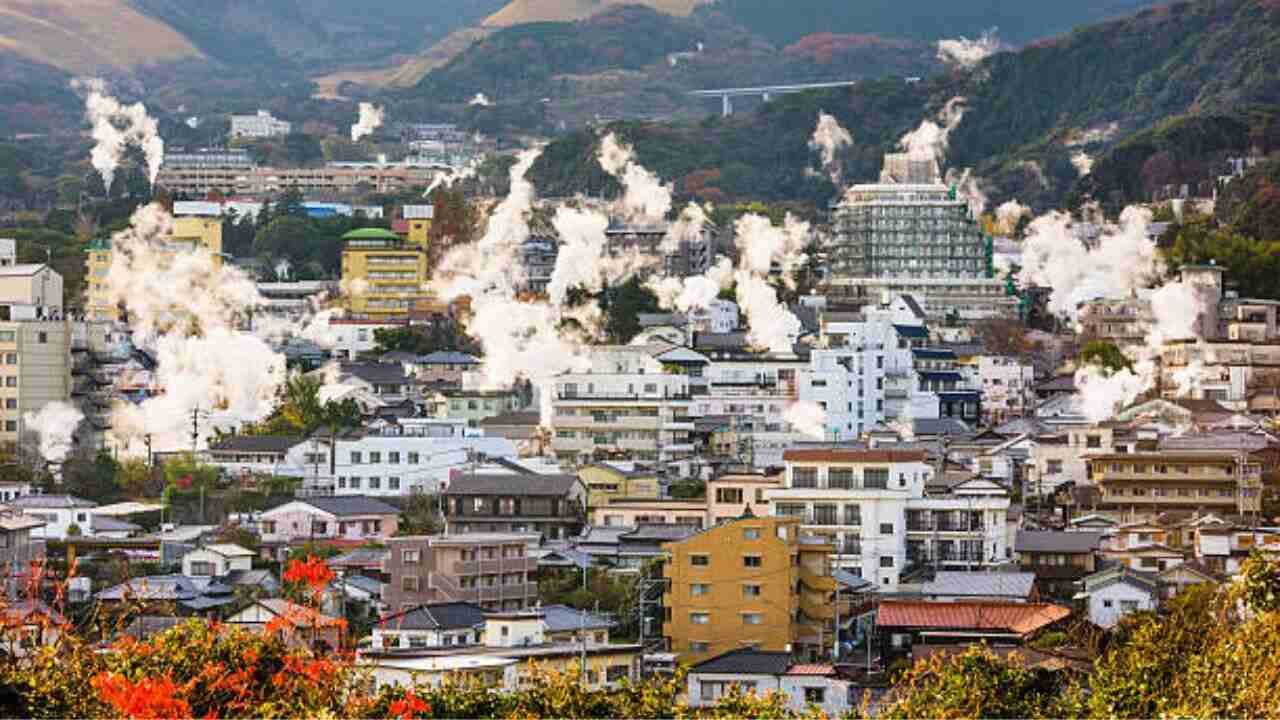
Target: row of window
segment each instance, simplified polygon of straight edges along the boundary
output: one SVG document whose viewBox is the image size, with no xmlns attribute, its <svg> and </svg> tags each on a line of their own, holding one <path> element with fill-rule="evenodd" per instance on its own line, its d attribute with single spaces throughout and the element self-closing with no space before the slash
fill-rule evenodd
<svg viewBox="0 0 1280 720">
<path fill-rule="evenodd" d="M 381 464 L 383 461 L 383 453 L 379 451 L 370 451 L 368 454 L 368 464 Z M 352 451 L 350 454 L 350 464 L 355 465 L 364 464 L 364 460 L 365 454 L 360 451 Z M 399 451 L 391 451 L 387 453 L 386 464 L 400 464 L 402 455 Z M 417 452 L 408 452 L 405 456 L 407 461 L 406 464 L 415 465 L 420 463 L 420 454 Z"/>
<path fill-rule="evenodd" d="M 338 478 L 337 485 L 339 489 L 353 489 L 357 490 L 362 489 L 362 485 L 365 480 L 360 477 L 350 477 L 340 476 Z M 367 479 L 367 489 L 372 490 L 378 490 L 382 489 L 381 477 L 372 476 Z M 387 490 L 397 490 L 401 489 L 401 478 L 393 476 L 387 478 Z"/>
<path fill-rule="evenodd" d="M 16 331 L 8 330 L 0 331 L 0 342 L 16 342 Z M 48 333 L 42 331 L 37 333 L 37 342 L 45 345 L 48 341 Z M 17 355 L 10 353 L 6 359 L 7 364 L 17 364 Z"/>
<path fill-rule="evenodd" d="M 1189 488 L 1170 489 L 1166 488 L 1152 488 L 1149 493 L 1148 488 L 1105 488 L 1106 496 L 1117 497 L 1131 496 L 1136 497 L 1145 497 L 1149 495 L 1153 497 L 1215 497 L 1228 498 L 1235 497 L 1236 489 L 1215 489 L 1199 488 L 1194 490 Z"/>
</svg>

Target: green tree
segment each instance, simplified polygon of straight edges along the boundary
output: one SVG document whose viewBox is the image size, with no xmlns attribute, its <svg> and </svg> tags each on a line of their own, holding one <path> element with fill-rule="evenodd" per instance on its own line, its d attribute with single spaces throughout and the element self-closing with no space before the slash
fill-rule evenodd
<svg viewBox="0 0 1280 720">
<path fill-rule="evenodd" d="M 1072 709 L 1064 700 L 1064 686 L 1059 675 L 1049 672 L 1024 669 L 1018 663 L 1001 659 L 985 646 L 972 646 L 960 655 L 951 657 L 940 654 L 919 662 L 901 677 L 876 717 L 890 720 L 933 717 L 1007 718 L 1051 718 L 1072 716 Z"/>
<path fill-rule="evenodd" d="M 1099 366 L 1110 373 L 1132 368 L 1132 361 L 1112 342 L 1100 340 L 1095 340 L 1086 344 L 1079 354 L 1079 360 L 1082 365 L 1092 365 Z"/>
<path fill-rule="evenodd" d="M 123 498 L 122 490 L 117 480 L 119 465 L 107 452 L 100 452 L 95 454 L 79 453 L 71 456 L 62 465 L 62 491 L 82 498 L 103 504 L 115 502 Z"/>
<path fill-rule="evenodd" d="M 639 278 L 633 276 L 621 284 L 604 290 L 601 300 L 601 305 L 606 317 L 605 329 L 611 343 L 627 344 L 641 331 L 638 314 L 658 312 L 659 306 L 656 296 L 645 286 Z"/>
</svg>

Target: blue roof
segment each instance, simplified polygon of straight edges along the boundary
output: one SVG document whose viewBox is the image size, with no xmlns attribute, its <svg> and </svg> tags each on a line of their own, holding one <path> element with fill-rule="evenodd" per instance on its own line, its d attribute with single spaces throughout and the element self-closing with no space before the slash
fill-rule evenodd
<svg viewBox="0 0 1280 720">
<path fill-rule="evenodd" d="M 963 382 L 963 377 L 960 373 L 951 371 L 919 371 L 918 374 L 923 380 L 941 382 Z"/>
<path fill-rule="evenodd" d="M 892 326 L 898 334 L 905 337 L 916 338 L 928 338 L 928 333 L 927 327 L 919 326 L 900 325 L 896 324 Z"/>
<path fill-rule="evenodd" d="M 924 348 L 912 349 L 913 356 L 926 359 L 949 359 L 953 360 L 957 358 L 955 351 L 948 349 Z"/>
<path fill-rule="evenodd" d="M 544 621 L 547 632 L 561 632 L 582 629 L 590 630 L 599 629 L 607 629 L 615 625 L 609 619 L 570 607 L 566 605 L 557 604 L 555 605 L 544 605 L 540 609 L 544 616 Z"/>
</svg>

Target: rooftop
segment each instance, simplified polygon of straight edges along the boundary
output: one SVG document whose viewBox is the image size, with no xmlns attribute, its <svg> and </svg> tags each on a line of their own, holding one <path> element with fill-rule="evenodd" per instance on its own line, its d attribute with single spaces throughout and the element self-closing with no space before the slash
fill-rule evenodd
<svg viewBox="0 0 1280 720">
<path fill-rule="evenodd" d="M 1047 603 L 963 602 L 942 602 L 883 600 L 880 605 L 876 622 L 878 627 L 901 627 L 1006 632 L 1025 636 L 1070 616 L 1071 610 L 1066 607 Z"/>
<path fill-rule="evenodd" d="M 783 457 L 784 461 L 789 462 L 869 463 L 892 463 L 925 462 L 926 456 L 924 451 L 884 450 L 880 449 L 827 447 L 829 448 L 797 449 L 785 450 Z"/>
<path fill-rule="evenodd" d="M 385 630 L 445 630 L 468 629 L 484 624 L 486 611 L 481 606 L 465 602 L 443 602 L 423 605 L 378 619 L 378 627 Z"/>
<path fill-rule="evenodd" d="M 378 515 L 398 515 L 399 510 L 395 507 L 375 498 L 364 496 L 336 496 L 332 497 L 317 497 L 301 498 L 297 501 L 304 503 L 335 516 Z"/>
<path fill-rule="evenodd" d="M 1032 531 L 1020 529 L 1015 537 L 1014 552 L 1028 552 L 1065 553 L 1076 554 L 1096 551 L 1101 543 L 1104 533 L 1094 532 Z"/>
<path fill-rule="evenodd" d="M 544 496 L 560 497 L 569 494 L 580 481 L 576 476 L 564 474 L 551 474 L 529 475 L 509 474 L 505 475 L 465 474 L 451 481 L 443 494 L 447 496 L 472 495 L 486 496 L 495 495 Z"/>
<path fill-rule="evenodd" d="M 1030 597 L 1036 577 L 1032 572 L 977 572 L 943 571 L 935 574 L 934 580 L 924 583 L 922 592 L 926 595 L 984 597 L 995 596 L 1026 599 Z"/>
<path fill-rule="evenodd" d="M 233 436 L 225 437 L 209 445 L 209 450 L 213 452 L 274 453 L 283 453 L 302 442 L 304 438 L 291 436 L 257 436 L 235 435 Z"/>
<path fill-rule="evenodd" d="M 67 494 L 56 494 L 52 495 L 29 495 L 16 498 L 8 502 L 9 507 L 20 509 L 79 509 L 97 507 L 97 503 Z"/>
<path fill-rule="evenodd" d="M 761 651 L 749 648 L 742 648 L 730 651 L 703 661 L 690 668 L 690 673 L 760 675 L 784 675 L 792 665 L 790 653 Z"/>
</svg>

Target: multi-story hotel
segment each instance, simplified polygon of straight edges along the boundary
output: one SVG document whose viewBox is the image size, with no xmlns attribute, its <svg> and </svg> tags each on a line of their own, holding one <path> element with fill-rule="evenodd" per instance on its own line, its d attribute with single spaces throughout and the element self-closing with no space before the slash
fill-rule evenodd
<svg viewBox="0 0 1280 720">
<path fill-rule="evenodd" d="M 385 588 L 383 600 L 392 612 L 408 610 L 423 604 L 443 602 L 469 602 L 494 611 L 522 610 L 538 603 L 538 587 L 529 575 L 537 568 L 537 560 L 526 552 L 529 547 L 539 542 L 537 533 L 472 533 L 456 535 L 394 537 L 387 540 L 388 555 L 383 568 L 391 580 Z"/>
<path fill-rule="evenodd" d="M 332 166 L 293 168 L 255 167 L 195 167 L 179 165 L 161 168 L 155 184 L 174 194 L 202 197 L 214 192 L 229 196 L 269 196 L 293 189 L 306 195 L 343 196 L 371 193 L 388 193 L 428 184 L 437 170 L 431 167 L 399 164 L 350 167 Z"/>
<path fill-rule="evenodd" d="M 833 210 L 836 235 L 830 253 L 831 274 L 827 281 L 827 292 L 834 302 L 857 306 L 880 302 L 883 296 L 910 293 L 920 296 L 931 319 L 940 320 L 953 312 L 963 320 L 1017 316 L 1018 300 L 1008 292 L 1005 282 L 994 277 L 991 239 L 984 238 L 968 207 L 967 200 L 942 182 L 936 164 L 914 161 L 904 155 L 886 155 L 880 183 L 854 185 Z"/>
<path fill-rule="evenodd" d="M 347 299 L 347 309 L 353 315 L 375 319 L 407 315 L 417 301 L 431 298 L 426 286 L 429 280 L 427 234 L 429 230 L 430 219 L 419 219 L 409 222 L 406 238 L 391 231 L 378 228 L 365 228 L 352 231 L 343 236 L 342 271 L 341 287 Z"/>
<path fill-rule="evenodd" d="M 663 570 L 665 581 L 663 634 L 683 662 L 695 662 L 742 647 L 800 655 L 822 655 L 831 641 L 831 626 L 835 611 L 833 596 L 837 586 L 830 574 L 830 546 L 801 539 L 800 519 L 784 517 L 748 517 L 720 524 L 681 540 L 664 544 L 668 557 Z"/>
<path fill-rule="evenodd" d="M 0 444 L 16 443 L 22 438 L 26 414 L 38 412 L 50 403 L 69 400 L 71 389 L 70 328 L 63 314 L 63 281 L 61 275 L 45 264 L 16 264 L 16 243 L 11 240 L 0 241 L 0 399 Z"/>
<path fill-rule="evenodd" d="M 774 515 L 799 519 L 804 532 L 825 538 L 832 547 L 832 562 L 838 567 L 859 571 L 862 578 L 884 588 L 895 589 L 909 568 L 927 565 L 944 569 L 978 568 L 1008 562 L 1005 520 L 1010 501 L 1006 490 L 995 483 L 977 479 L 962 483 L 939 495 L 925 492 L 934 470 L 921 450 L 861 447 L 832 445 L 793 449 L 785 453 L 786 470 L 782 487 L 765 491 Z"/>
<path fill-rule="evenodd" d="M 1255 514 L 1261 510 L 1262 480 L 1262 462 L 1244 451 L 1203 449 L 1177 450 L 1165 449 L 1118 454 L 1108 453 L 1087 456 L 1088 476 L 1101 490 L 1101 510 L 1113 512 L 1127 519 L 1154 515 L 1171 510 L 1203 511 L 1221 514 Z"/>
</svg>

